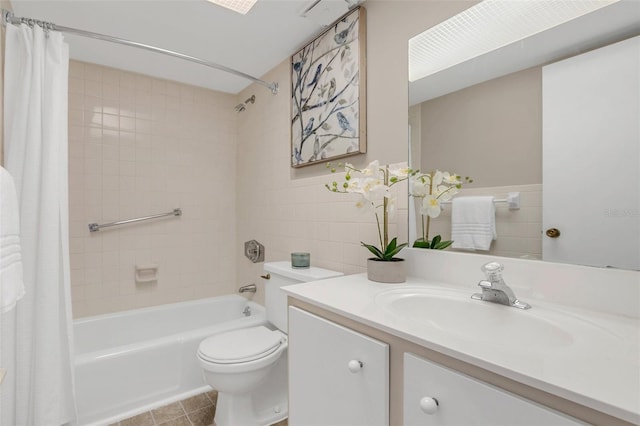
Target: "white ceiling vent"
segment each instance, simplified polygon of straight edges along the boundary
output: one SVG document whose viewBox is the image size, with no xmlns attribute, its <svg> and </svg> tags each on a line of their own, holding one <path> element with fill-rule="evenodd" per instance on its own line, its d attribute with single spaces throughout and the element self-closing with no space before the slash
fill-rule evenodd
<svg viewBox="0 0 640 426">
<path fill-rule="evenodd" d="M 302 9 L 300 16 L 307 18 L 322 26 L 327 26 L 331 24 L 336 20 L 346 13 L 352 8 L 358 5 L 361 2 L 357 0 L 313 0 Z"/>
</svg>

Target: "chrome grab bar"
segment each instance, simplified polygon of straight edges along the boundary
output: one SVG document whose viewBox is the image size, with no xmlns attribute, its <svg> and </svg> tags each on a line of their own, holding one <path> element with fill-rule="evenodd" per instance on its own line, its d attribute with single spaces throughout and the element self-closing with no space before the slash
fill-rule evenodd
<svg viewBox="0 0 640 426">
<path fill-rule="evenodd" d="M 102 228 L 110 227 L 115 226 L 137 222 L 147 220 L 159 218 L 169 216 L 181 216 L 182 214 L 181 208 L 177 208 L 173 210 L 173 211 L 161 214 L 131 219 L 103 224 L 94 223 L 90 223 L 88 226 L 90 232 L 94 232 L 98 231 Z"/>
</svg>

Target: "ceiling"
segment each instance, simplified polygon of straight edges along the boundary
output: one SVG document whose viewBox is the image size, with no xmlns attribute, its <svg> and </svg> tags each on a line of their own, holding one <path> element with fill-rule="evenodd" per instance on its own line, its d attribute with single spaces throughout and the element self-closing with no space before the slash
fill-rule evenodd
<svg viewBox="0 0 640 426">
<path fill-rule="evenodd" d="M 203 0 L 130 0 L 126 1 L 108 0 L 10 0 L 15 16 L 47 21 L 62 26 L 108 35 L 174 51 L 219 64 L 259 78 L 298 50 L 323 31 L 324 27 L 348 11 L 348 1 L 341 0 L 259 0 L 247 15 L 242 15 Z M 252 82 L 228 73 L 176 58 L 135 48 L 79 36 L 69 33 L 64 36 L 70 47 L 70 55 L 72 59 L 94 63 L 203 87 L 235 95 Z M 306 10 L 316 3 L 314 7 L 303 16 Z"/>
<path fill-rule="evenodd" d="M 622 0 L 526 38 L 481 55 L 418 80 L 409 83 L 409 106 L 413 105 L 495 78 L 538 65 L 549 63 L 637 35 L 640 31 L 640 2 L 636 0 Z"/>
</svg>

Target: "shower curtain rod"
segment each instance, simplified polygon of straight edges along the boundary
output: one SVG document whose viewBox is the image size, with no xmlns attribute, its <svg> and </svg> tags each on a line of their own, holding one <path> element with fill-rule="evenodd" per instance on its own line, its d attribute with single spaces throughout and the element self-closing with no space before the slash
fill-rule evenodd
<svg viewBox="0 0 640 426">
<path fill-rule="evenodd" d="M 53 30 L 66 33 L 70 33 L 86 37 L 139 48 L 171 56 L 196 63 L 226 72 L 252 81 L 268 88 L 273 94 L 277 94 L 278 90 L 278 82 L 267 82 L 247 74 L 219 64 L 177 52 L 141 43 L 106 35 L 68 27 L 60 26 L 56 24 L 44 21 L 21 17 L 15 17 L 13 13 L 2 8 L 2 25 L 11 24 L 19 24 L 23 23 L 31 26 L 36 25 L 40 26 L 46 30 Z"/>
</svg>

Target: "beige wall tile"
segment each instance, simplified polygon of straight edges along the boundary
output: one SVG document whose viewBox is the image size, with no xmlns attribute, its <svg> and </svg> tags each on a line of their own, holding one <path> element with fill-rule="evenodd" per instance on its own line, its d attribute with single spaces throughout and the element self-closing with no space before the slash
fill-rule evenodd
<svg viewBox="0 0 640 426">
<path fill-rule="evenodd" d="M 233 249 L 235 242 L 235 179 L 229 179 L 235 172 L 236 137 L 235 132 L 235 97 L 93 64 L 70 61 L 70 193 L 71 255 L 74 317 L 78 317 L 232 293 L 235 289 L 235 266 Z M 177 207 L 183 208 L 183 216 L 104 230 L 89 234 L 87 224 L 91 222 L 108 222 L 169 211 Z M 135 264 L 159 264 L 159 280 L 153 283 L 137 284 L 134 278 Z M 176 95 L 169 107 L 165 97 L 160 101 L 152 96 L 153 88 L 166 92 L 169 85 Z M 195 98 L 212 100 L 210 104 L 199 103 L 196 109 Z M 161 122 L 169 116 L 175 125 L 163 126 Z M 210 114 L 210 108 L 219 108 L 219 114 Z M 226 152 L 227 156 L 218 156 L 216 152 Z"/>
</svg>

